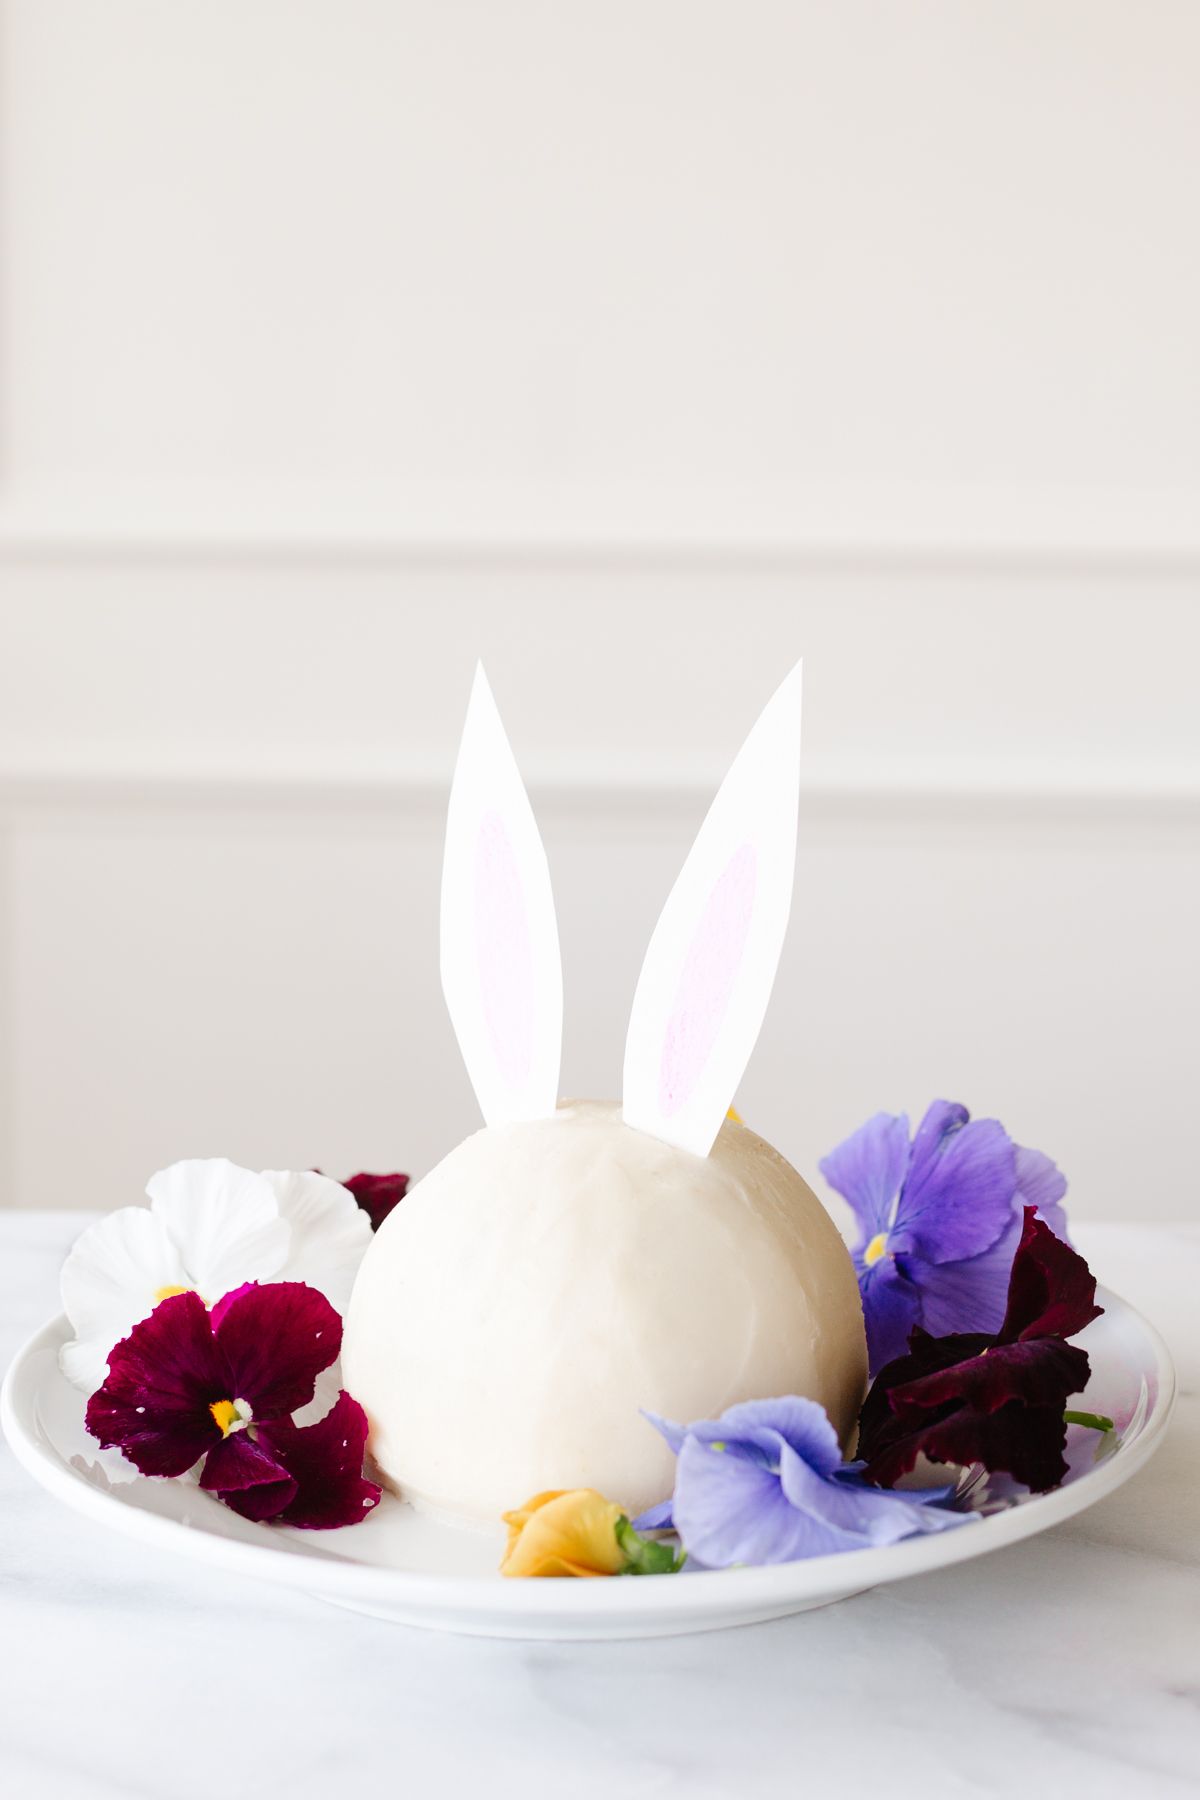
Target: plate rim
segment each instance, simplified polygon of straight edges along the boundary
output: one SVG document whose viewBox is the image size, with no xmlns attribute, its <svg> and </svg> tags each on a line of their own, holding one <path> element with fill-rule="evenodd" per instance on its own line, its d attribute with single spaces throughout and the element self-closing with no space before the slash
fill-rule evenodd
<svg viewBox="0 0 1200 1800">
<path fill-rule="evenodd" d="M 945 1567 L 1001 1549 L 1073 1517 L 1116 1490 L 1148 1462 L 1165 1435 L 1178 1395 L 1173 1359 L 1159 1331 L 1110 1288 L 1097 1289 L 1106 1311 L 1123 1315 L 1142 1331 L 1157 1366 L 1158 1390 L 1139 1436 L 1081 1480 L 984 1518 L 959 1531 L 924 1535 L 894 1544 L 750 1568 L 691 1571 L 686 1580 L 637 1583 L 559 1579 L 508 1582 L 498 1575 L 458 1575 L 405 1569 L 297 1547 L 280 1533 L 275 1543 L 251 1543 L 128 1505 L 75 1470 L 22 1419 L 22 1407 L 36 1400 L 36 1388 L 23 1395 L 33 1357 L 65 1340 L 70 1328 L 61 1312 L 32 1333 L 13 1356 L 0 1387 L 0 1426 L 19 1464 L 48 1492 L 76 1512 L 126 1536 L 204 1563 L 347 1603 L 400 1607 L 462 1617 L 504 1614 L 515 1620 L 568 1613 L 576 1620 L 602 1621 L 634 1610 L 668 1618 L 713 1611 L 746 1613 L 765 1608 L 786 1612 L 791 1601 L 810 1604 Z"/>
</svg>

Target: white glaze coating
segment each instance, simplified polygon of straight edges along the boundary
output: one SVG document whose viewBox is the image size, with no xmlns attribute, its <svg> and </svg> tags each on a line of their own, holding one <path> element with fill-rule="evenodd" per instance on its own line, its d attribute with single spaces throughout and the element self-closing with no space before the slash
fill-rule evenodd
<svg viewBox="0 0 1200 1800">
<path fill-rule="evenodd" d="M 708 1158 L 699 1158 L 625 1126 L 615 1105 L 573 1101 L 550 1119 L 483 1129 L 453 1151 L 415 1187 L 378 1233 L 363 1263 L 346 1318 L 344 1382 L 370 1415 L 372 1452 L 388 1479 L 417 1505 L 466 1518 L 490 1519 L 542 1489 L 592 1485 L 635 1513 L 670 1492 L 674 1457 L 639 1412 L 641 1406 L 680 1420 L 713 1415 L 735 1401 L 793 1392 L 823 1403 L 845 1441 L 867 1378 L 865 1344 L 856 1280 L 846 1248 L 820 1202 L 788 1162 L 743 1124 L 725 1123 Z"/>
</svg>

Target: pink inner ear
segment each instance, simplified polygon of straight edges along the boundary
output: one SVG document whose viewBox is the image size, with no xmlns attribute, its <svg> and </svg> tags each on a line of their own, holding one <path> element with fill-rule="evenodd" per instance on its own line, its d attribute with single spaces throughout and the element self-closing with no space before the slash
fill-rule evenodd
<svg viewBox="0 0 1200 1800">
<path fill-rule="evenodd" d="M 714 885 L 684 964 L 673 1008 L 665 1032 L 659 1076 L 659 1104 L 663 1117 L 673 1117 L 688 1101 L 707 1064 L 727 1012 L 745 948 L 754 906 L 757 857 L 753 846 L 747 842 L 737 850 Z"/>
<path fill-rule="evenodd" d="M 534 971 L 529 926 L 520 869 L 501 815 L 491 810 L 481 819 L 475 857 L 475 924 L 482 1009 L 499 1073 L 512 1088 L 519 1088 L 528 1077 L 532 1063 L 534 1036 Z"/>
</svg>

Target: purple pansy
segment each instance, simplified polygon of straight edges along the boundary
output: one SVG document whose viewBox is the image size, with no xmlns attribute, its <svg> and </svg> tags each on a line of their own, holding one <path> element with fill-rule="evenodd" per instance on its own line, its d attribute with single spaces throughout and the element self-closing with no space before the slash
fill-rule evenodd
<svg viewBox="0 0 1200 1800">
<path fill-rule="evenodd" d="M 950 1464 L 981 1463 L 987 1470 L 1006 1472 L 1038 1493 L 1058 1486 L 1067 1474 L 1065 1402 L 1086 1387 L 1091 1369 L 1086 1351 L 1066 1342 L 1102 1313 L 1095 1300 L 1096 1282 L 1083 1258 L 1055 1234 L 1030 1206 L 1025 1210 L 1018 1248 L 1012 1266 L 1005 1317 L 998 1332 L 957 1333 L 936 1338 L 915 1327 L 908 1352 L 882 1369 L 861 1410 L 859 1449 L 871 1479 L 888 1486 L 912 1470 L 920 1456 Z"/>
<path fill-rule="evenodd" d="M 285 1473 L 294 1490 L 279 1511 L 267 1515 L 274 1522 L 310 1529 L 334 1528 L 359 1522 L 380 1502 L 381 1488 L 362 1476 L 368 1426 L 364 1408 L 342 1390 L 330 1411 L 316 1423 L 300 1428 L 285 1417 L 256 1428 L 257 1446 Z M 252 1519 L 265 1516 L 257 1509 L 256 1488 L 242 1494 L 225 1488 L 219 1496 L 235 1510 Z M 219 1452 L 210 1453 L 206 1469 Z"/>
<path fill-rule="evenodd" d="M 1067 1183 L 1048 1156 L 1016 1145 L 997 1120 L 975 1120 L 961 1104 L 938 1100 L 930 1106 L 910 1143 L 908 1116 L 878 1113 L 820 1162 L 822 1173 L 854 1210 L 861 1234 L 853 1253 L 863 1301 L 871 1373 L 905 1351 L 911 1330 L 918 1324 L 937 1336 L 964 1330 L 997 1331 L 1004 1314 L 1010 1270 L 1021 1233 L 1023 1208 L 1030 1204 L 1065 1241 L 1066 1227 L 1061 1202 Z"/>
<path fill-rule="evenodd" d="M 638 1530 L 674 1528 L 691 1559 L 708 1568 L 769 1564 L 897 1542 L 905 1537 L 960 1526 L 975 1515 L 950 1511 L 939 1505 L 951 1493 L 948 1488 L 895 1493 L 866 1485 L 857 1466 L 843 1463 L 836 1433 L 823 1408 L 809 1399 L 789 1396 L 733 1405 L 719 1419 L 682 1426 L 645 1413 L 678 1456 L 673 1498 L 634 1521 Z"/>
<path fill-rule="evenodd" d="M 373 1231 L 377 1231 L 407 1192 L 410 1179 L 408 1173 L 377 1173 L 361 1172 L 343 1180 L 342 1185 L 352 1194 L 360 1208 L 367 1214 Z"/>
<path fill-rule="evenodd" d="M 343 1393 L 327 1417 L 308 1427 L 295 1427 L 289 1414 L 312 1400 L 317 1376 L 338 1358 L 342 1321 L 323 1294 L 303 1283 L 245 1284 L 209 1310 L 191 1289 L 165 1299 L 111 1351 L 106 1379 L 87 1404 L 86 1427 L 106 1447 L 118 1447 L 143 1475 L 178 1476 L 205 1459 L 199 1483 L 247 1518 L 315 1527 L 356 1523 L 377 1504 L 381 1490 L 361 1477 L 367 1422 L 360 1406 Z"/>
</svg>

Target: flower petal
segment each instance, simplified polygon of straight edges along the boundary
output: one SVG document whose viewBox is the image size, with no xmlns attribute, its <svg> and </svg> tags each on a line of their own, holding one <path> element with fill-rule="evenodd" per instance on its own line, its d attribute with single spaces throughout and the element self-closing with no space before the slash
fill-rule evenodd
<svg viewBox="0 0 1200 1800">
<path fill-rule="evenodd" d="M 361 1172 L 346 1179 L 343 1184 L 353 1195 L 358 1205 L 367 1215 L 372 1231 L 377 1231 L 408 1191 L 410 1178 L 407 1174 L 398 1172 L 376 1174 Z"/>
<path fill-rule="evenodd" d="M 1029 1207 L 1010 1279 L 1008 1308 L 1001 1333 L 959 1333 L 935 1338 L 920 1328 L 913 1331 L 908 1354 L 889 1363 L 877 1376 L 860 1415 L 859 1449 L 869 1479 L 889 1487 L 922 1456 L 948 1463 L 980 1463 L 991 1472 L 1004 1472 L 1038 1492 L 1057 1485 L 1066 1476 L 1064 1407 L 1068 1398 L 1085 1387 L 1090 1373 L 1087 1353 L 1063 1340 L 1095 1317 L 1094 1282 L 1082 1258 L 1053 1234 Z"/>
<path fill-rule="evenodd" d="M 785 1396 L 772 1399 L 737 1403 L 725 1410 L 718 1419 L 693 1421 L 685 1427 L 643 1409 L 643 1416 L 658 1429 L 677 1456 L 685 1440 L 690 1437 L 706 1444 L 736 1445 L 748 1459 L 773 1468 L 778 1464 L 780 1441 L 788 1440 L 821 1468 L 833 1469 L 841 1464 L 841 1454 L 836 1435 L 824 1409 L 810 1400 L 795 1396 Z"/>
<path fill-rule="evenodd" d="M 181 1261 L 162 1222 L 143 1206 L 121 1208 L 88 1227 L 77 1239 L 64 1264 L 60 1280 L 62 1305 L 76 1336 L 60 1352 L 60 1366 L 70 1382 L 91 1394 L 104 1382 L 110 1352 L 138 1321 L 149 1316 L 157 1303 L 160 1289 L 189 1286 Z"/>
<path fill-rule="evenodd" d="M 299 1484 L 283 1465 L 243 1429 L 226 1437 L 208 1453 L 200 1481 L 200 1487 L 212 1492 L 241 1516 L 257 1522 L 275 1518 L 296 1496 Z"/>
<path fill-rule="evenodd" d="M 659 1530 L 670 1530 L 673 1522 L 673 1499 L 668 1499 L 648 1509 L 631 1522 L 638 1533 Z"/>
<path fill-rule="evenodd" d="M 673 1508 L 673 1524 L 690 1557 L 709 1568 L 786 1562 L 840 1548 L 836 1534 L 807 1514 L 794 1509 L 783 1494 L 777 1473 L 727 1450 L 721 1451 L 688 1435 L 679 1454 Z"/>
<path fill-rule="evenodd" d="M 935 1098 L 926 1110 L 913 1137 L 911 1166 L 915 1169 L 935 1158 L 943 1147 L 945 1139 L 970 1122 L 970 1112 L 963 1104 Z"/>
<path fill-rule="evenodd" d="M 885 1255 L 869 1267 L 856 1257 L 867 1338 L 869 1368 L 872 1375 L 906 1349 L 910 1333 L 922 1316 L 920 1291 L 908 1278 L 893 1256 Z"/>
<path fill-rule="evenodd" d="M 298 1491 L 279 1516 L 279 1522 L 303 1529 L 335 1528 L 359 1523 L 379 1504 L 382 1489 L 362 1475 L 368 1427 L 366 1411 L 343 1390 L 326 1418 L 303 1428 L 281 1419 L 259 1429 L 259 1439 L 295 1480 Z"/>
<path fill-rule="evenodd" d="M 228 1372 L 214 1342 L 207 1311 L 196 1293 L 186 1292 L 163 1301 L 112 1352 L 107 1380 L 87 1403 L 86 1427 L 105 1447 L 118 1446 L 144 1475 L 177 1476 L 189 1469 L 223 1435 L 209 1409 L 212 1402 L 228 1396 Z"/>
<path fill-rule="evenodd" d="M 731 1441 L 744 1439 L 762 1445 L 764 1433 L 770 1433 L 773 1440 L 781 1440 L 821 1476 L 829 1475 L 842 1464 L 842 1456 L 836 1433 L 823 1407 L 810 1399 L 794 1396 L 783 1396 L 778 1398 L 734 1404 L 726 1410 L 717 1423 L 725 1439 Z"/>
<path fill-rule="evenodd" d="M 292 1414 L 293 1422 L 302 1426 L 318 1422 L 330 1411 L 343 1387 L 340 1356 L 326 1369 L 318 1373 L 315 1384 L 313 1399 L 307 1405 L 295 1409 Z"/>
<path fill-rule="evenodd" d="M 1069 1397 L 1085 1388 L 1091 1370 L 1086 1352 L 1055 1337 L 1024 1343 L 991 1345 L 984 1351 L 949 1367 L 937 1368 L 913 1380 L 891 1387 L 889 1397 L 891 1411 L 901 1425 L 949 1405 L 968 1406 L 985 1415 L 1014 1400 L 1026 1405 L 1055 1404 L 1061 1411 Z"/>
<path fill-rule="evenodd" d="M 914 1466 L 919 1455 L 955 1466 L 981 1462 L 989 1471 L 1006 1473 L 1035 1492 L 1045 1492 L 1059 1485 L 1068 1471 L 1065 1457 L 1066 1427 L 1061 1403 L 1032 1407 L 1012 1400 L 986 1416 L 986 1430 L 981 1428 L 981 1416 L 965 1406 L 941 1418 L 934 1414 L 926 1424 L 901 1436 L 872 1456 L 868 1471 L 872 1479 L 889 1485 Z"/>
<path fill-rule="evenodd" d="M 848 1549 L 894 1543 L 912 1535 L 943 1530 L 965 1522 L 975 1515 L 948 1511 L 909 1495 L 869 1486 L 859 1478 L 825 1479 L 789 1447 L 785 1447 L 780 1469 L 781 1488 L 790 1505 L 808 1514 L 812 1519 L 843 1540 L 836 1548 Z"/>
<path fill-rule="evenodd" d="M 290 1229 L 280 1215 L 271 1186 L 261 1176 L 238 1167 L 225 1159 L 183 1161 L 155 1174 L 147 1185 L 154 1215 L 163 1222 L 188 1273 L 184 1285 L 195 1287 L 208 1302 L 216 1299 L 240 1283 L 273 1277 L 283 1265 L 290 1244 Z"/>
<path fill-rule="evenodd" d="M 1049 1225 L 1026 1207 L 1022 1233 L 1012 1267 L 1008 1304 L 999 1338 L 1006 1342 L 1057 1335 L 1065 1338 L 1075 1335 L 1104 1311 L 1095 1304 L 1096 1281 L 1084 1259 L 1053 1232 Z"/>
<path fill-rule="evenodd" d="M 897 1442 L 905 1436 L 907 1429 L 895 1416 L 891 1396 L 903 1387 L 941 1369 L 949 1369 L 991 1348 L 996 1340 L 990 1333 L 956 1334 L 934 1338 L 918 1326 L 911 1335 L 909 1351 L 885 1364 L 875 1375 L 860 1412 L 857 1453 L 869 1480 L 886 1486 L 916 1465 L 917 1451 L 906 1462 L 896 1463 L 893 1455 Z M 886 1456 L 887 1472 L 880 1472 Z"/>
<path fill-rule="evenodd" d="M 295 1411 L 312 1399 L 318 1373 L 330 1365 L 340 1353 L 343 1322 L 322 1293 L 302 1283 L 275 1282 L 265 1285 L 249 1285 L 214 1308 L 213 1336 L 230 1370 L 233 1387 L 228 1398 L 245 1399 L 252 1407 L 256 1423 Z"/>
<path fill-rule="evenodd" d="M 968 1121 L 965 1107 L 937 1100 L 930 1106 L 914 1139 L 912 1161 L 897 1210 L 892 1248 L 912 1252 L 928 1262 L 960 1261 L 985 1251 L 997 1242 L 1011 1220 L 1016 1181 L 1015 1148 L 1002 1126 L 995 1120 Z"/>
<path fill-rule="evenodd" d="M 921 1299 L 921 1324 L 935 1336 L 971 1331 L 998 1332 L 1005 1314 L 1013 1259 L 1020 1233 L 1017 1219 L 992 1248 L 975 1257 L 958 1262 L 928 1263 L 911 1256 L 905 1259 Z"/>
<path fill-rule="evenodd" d="M 906 1267 L 921 1295 L 921 1324 L 935 1336 L 964 1331 L 999 1332 L 1005 1316 L 1013 1262 L 1023 1234 L 1024 1208 L 1018 1208 L 1003 1234 L 988 1251 L 960 1262 L 927 1263 L 911 1255 L 905 1258 Z M 1040 1153 L 1016 1147 L 1017 1182 L 1028 1181 L 1027 1205 L 1038 1205 L 1040 1215 L 1056 1236 L 1069 1245 L 1064 1208 L 1057 1201 L 1067 1186 L 1056 1166 Z M 1025 1190 L 1018 1186 L 1017 1201 Z"/>
<path fill-rule="evenodd" d="M 252 1282 L 244 1282 L 214 1302 L 209 1309 L 211 1329 L 216 1332 L 221 1322 L 232 1305 L 243 1297 L 256 1291 L 259 1284 Z"/>
<path fill-rule="evenodd" d="M 665 1418 L 645 1408 L 641 1408 L 642 1415 L 664 1438 L 673 1452 L 678 1455 L 688 1428 Z"/>
<path fill-rule="evenodd" d="M 617 1538 L 617 1526 L 623 1515 L 620 1507 L 593 1489 L 544 1491 L 534 1496 L 521 1507 L 502 1516 L 510 1531 L 500 1573 L 508 1577 L 598 1577 L 624 1573 L 627 1557 Z"/>
<path fill-rule="evenodd" d="M 903 1183 L 909 1160 L 909 1122 L 905 1115 L 892 1116 L 882 1112 L 875 1115 L 819 1162 L 824 1179 L 848 1202 L 857 1217 L 864 1244 L 880 1232 L 886 1232 L 892 1221 L 894 1203 Z"/>
<path fill-rule="evenodd" d="M 262 1178 L 272 1190 L 281 1217 L 289 1224 L 291 1235 L 286 1260 L 278 1270 L 276 1279 L 305 1283 L 323 1292 L 339 1312 L 345 1312 L 360 1262 L 371 1241 L 371 1221 L 345 1187 L 323 1175 L 310 1171 L 287 1172 L 265 1171 Z"/>
<path fill-rule="evenodd" d="M 1067 1190 L 1067 1180 L 1051 1159 L 1039 1151 L 1015 1145 L 1017 1182 L 1018 1228 L 1024 1206 L 1033 1206 L 1058 1237 L 1070 1244 L 1065 1210 L 1061 1203 Z"/>
</svg>

